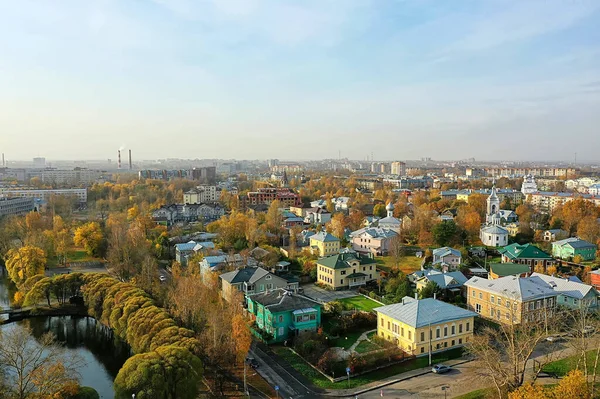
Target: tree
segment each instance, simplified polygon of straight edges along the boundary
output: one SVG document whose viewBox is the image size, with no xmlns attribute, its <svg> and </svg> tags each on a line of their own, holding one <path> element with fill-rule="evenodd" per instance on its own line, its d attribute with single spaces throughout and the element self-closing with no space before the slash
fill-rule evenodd
<svg viewBox="0 0 600 399">
<path fill-rule="evenodd" d="M 585 376 L 581 370 L 572 370 L 565 376 L 553 390 L 553 397 L 557 399 L 577 398 L 580 399 L 590 399 L 592 395 Z"/>
<path fill-rule="evenodd" d="M 481 329 L 466 346 L 468 352 L 476 357 L 479 361 L 480 365 L 478 373 L 482 376 L 490 379 L 494 384 L 499 398 L 504 398 L 508 392 L 516 391 L 524 382 L 527 363 L 539 343 L 555 330 L 560 322 L 560 317 L 554 312 L 548 317 L 527 318 L 524 314 L 521 320 L 517 320 L 520 316 L 517 306 L 510 306 L 504 309 L 508 321 L 499 323 L 497 327 L 486 326 Z M 545 347 L 546 355 L 537 357 L 535 378 L 543 366 L 552 360 L 552 353 L 551 348 Z M 550 302 L 545 301 L 542 305 L 554 309 Z"/>
<path fill-rule="evenodd" d="M 48 333 L 37 339 L 33 338 L 32 331 L 27 327 L 18 326 L 3 331 L 0 341 L 0 367 L 4 373 L 7 380 L 7 389 L 10 396 L 20 399 L 33 398 L 62 397 L 62 394 L 78 385 L 79 375 L 78 371 L 82 364 L 81 360 L 74 356 L 68 356 L 61 345 L 56 343 L 52 334 Z"/>
<path fill-rule="evenodd" d="M 424 287 L 419 290 L 419 295 L 420 299 L 430 298 L 434 297 L 434 294 L 438 295 L 441 291 L 438 285 L 434 282 L 433 281 L 429 281 Z"/>
<path fill-rule="evenodd" d="M 89 222 L 75 229 L 74 238 L 74 244 L 83 247 L 90 256 L 101 256 L 101 250 L 103 246 L 104 235 L 100 226 L 97 222 Z"/>
<path fill-rule="evenodd" d="M 336 213 L 332 218 L 329 223 L 331 229 L 331 233 L 335 236 L 341 240 L 345 237 L 346 220 L 345 216 L 341 213 Z"/>
<path fill-rule="evenodd" d="M 394 261 L 396 267 L 399 267 L 400 262 L 405 255 L 405 249 L 403 241 L 401 234 L 395 234 L 392 238 L 389 249 L 389 254 Z"/>
<path fill-rule="evenodd" d="M 17 249 L 12 249 L 7 253 L 6 266 L 11 280 L 18 286 L 24 283 L 27 279 L 36 275 L 43 274 L 46 266 L 46 254 L 41 248 L 28 245 Z"/>
<path fill-rule="evenodd" d="M 508 394 L 508 399 L 549 399 L 544 390 L 543 386 L 530 383 L 528 383 L 518 388 L 514 391 Z"/>
<path fill-rule="evenodd" d="M 452 241 L 455 236 L 457 232 L 457 228 L 455 222 L 450 220 L 445 220 L 438 224 L 433 227 L 433 238 L 438 245 L 443 247 L 448 245 Z"/>
<path fill-rule="evenodd" d="M 579 221 L 577 229 L 577 235 L 582 239 L 592 243 L 597 243 L 600 238 L 600 224 L 595 216 L 586 216 Z"/>
<path fill-rule="evenodd" d="M 283 206 L 279 200 L 276 200 L 271 203 L 267 212 L 265 222 L 269 231 L 275 234 L 280 232 L 282 226 L 283 220 L 282 215 L 280 210 Z"/>
<path fill-rule="evenodd" d="M 376 204 L 373 209 L 373 215 L 381 218 L 385 217 L 387 214 L 386 205 L 381 203 L 377 204 Z"/>
<path fill-rule="evenodd" d="M 201 380 L 202 363 L 199 358 L 191 354 L 187 349 L 171 346 L 161 346 L 154 351 L 135 355 L 127 360 L 119 372 L 114 382 L 116 398 L 129 399 L 134 393 L 138 399 L 196 399 L 198 392 L 198 385 Z"/>
</svg>

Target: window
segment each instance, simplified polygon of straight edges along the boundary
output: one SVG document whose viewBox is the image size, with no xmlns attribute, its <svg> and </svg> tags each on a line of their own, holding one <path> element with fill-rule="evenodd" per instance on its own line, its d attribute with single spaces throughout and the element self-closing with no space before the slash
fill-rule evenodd
<svg viewBox="0 0 600 399">
<path fill-rule="evenodd" d="M 412 331 L 409 330 L 408 333 L 408 339 L 411 340 L 412 340 Z"/>
<path fill-rule="evenodd" d="M 452 340 L 451 342 L 451 346 L 455 346 L 455 340 Z"/>
<path fill-rule="evenodd" d="M 481 304 L 477 303 L 479 304 L 476 304 L 476 311 L 477 313 L 481 313 Z"/>
<path fill-rule="evenodd" d="M 448 333 L 448 327 L 446 326 L 444 326 L 444 337 L 447 337 Z"/>
<path fill-rule="evenodd" d="M 493 317 L 494 315 L 494 309 L 492 308 L 490 308 L 490 316 Z"/>
<path fill-rule="evenodd" d="M 346 275 L 346 271 L 344 270 L 342 270 L 340 274 L 342 275 Z"/>
<path fill-rule="evenodd" d="M 424 353 L 424 347 L 421 347 L 420 349 L 420 353 Z"/>
<path fill-rule="evenodd" d="M 402 326 L 401 331 L 401 336 L 404 337 L 404 329 Z"/>
<path fill-rule="evenodd" d="M 475 294 L 475 290 L 472 291 L 472 296 L 475 297 L 476 293 Z"/>
<path fill-rule="evenodd" d="M 491 302 L 494 303 L 495 300 L 494 295 L 490 295 L 492 296 L 489 298 L 491 298 Z"/>
<path fill-rule="evenodd" d="M 266 280 L 270 280 L 271 279 L 271 275 L 267 275 L 265 278 Z"/>
<path fill-rule="evenodd" d="M 455 335 L 455 325 L 452 325 L 451 328 L 451 334 L 454 335 Z"/>
<path fill-rule="evenodd" d="M 510 308 L 510 301 L 508 300 L 506 300 L 506 307 L 509 308 Z"/>
<path fill-rule="evenodd" d="M 279 321 L 280 323 L 283 322 L 283 315 L 279 315 Z"/>
<path fill-rule="evenodd" d="M 439 327 L 437 327 L 436 330 L 436 338 L 440 338 L 440 332 L 441 332 Z"/>
<path fill-rule="evenodd" d="M 384 325 L 384 320 L 385 319 L 381 318 L 381 327 L 385 326 Z"/>
<path fill-rule="evenodd" d="M 284 335 L 284 327 L 280 327 L 279 329 L 278 336 L 280 336 Z"/>
<path fill-rule="evenodd" d="M 344 284 L 344 280 L 342 279 L 340 279 L 340 284 L 343 285 Z"/>
<path fill-rule="evenodd" d="M 501 305 L 502 302 L 500 297 L 498 297 L 497 300 L 497 304 L 500 305 Z"/>
<path fill-rule="evenodd" d="M 462 338 L 459 338 L 459 344 L 462 344 Z"/>
<path fill-rule="evenodd" d="M 468 322 L 466 323 L 466 327 L 465 329 L 467 332 L 470 331 L 470 322 Z"/>
<path fill-rule="evenodd" d="M 480 292 L 479 295 L 479 299 L 482 299 L 482 292 Z"/>
<path fill-rule="evenodd" d="M 311 314 L 310 316 L 309 314 L 309 319 L 312 321 L 316 320 L 316 316 L 315 314 Z"/>
<path fill-rule="evenodd" d="M 391 324 L 389 320 L 387 323 L 387 329 L 390 330 L 391 330 Z"/>
<path fill-rule="evenodd" d="M 423 332 L 421 332 L 421 337 L 420 341 L 423 342 L 425 341 L 425 333 Z"/>
<path fill-rule="evenodd" d="M 461 324 L 459 324 L 459 334 L 463 332 L 463 325 Z"/>
</svg>

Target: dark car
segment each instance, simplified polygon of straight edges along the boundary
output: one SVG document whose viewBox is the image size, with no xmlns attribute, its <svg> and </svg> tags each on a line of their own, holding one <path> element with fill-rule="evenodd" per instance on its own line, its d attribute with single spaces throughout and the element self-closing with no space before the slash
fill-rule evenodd
<svg viewBox="0 0 600 399">
<path fill-rule="evenodd" d="M 255 369 L 259 367 L 259 363 L 254 358 L 248 357 L 246 360 L 249 365 L 254 369 Z"/>
<path fill-rule="evenodd" d="M 446 373 L 450 371 L 452 367 L 441 364 L 436 364 L 438 365 L 433 366 L 432 371 L 433 373 L 440 374 Z"/>
</svg>

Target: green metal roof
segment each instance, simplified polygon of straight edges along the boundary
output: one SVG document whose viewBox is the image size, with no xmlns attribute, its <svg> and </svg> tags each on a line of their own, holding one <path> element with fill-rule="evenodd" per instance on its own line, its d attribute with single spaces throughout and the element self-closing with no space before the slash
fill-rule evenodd
<svg viewBox="0 0 600 399">
<path fill-rule="evenodd" d="M 506 256 L 510 259 L 552 259 L 552 257 L 548 254 L 537 247 L 531 244 L 526 244 L 522 245 L 515 243 L 498 250 L 501 254 Z"/>
<path fill-rule="evenodd" d="M 377 262 L 368 256 L 364 256 L 360 255 L 350 252 L 345 252 L 319 259 L 317 262 L 318 265 L 324 266 L 333 269 L 341 269 L 348 268 L 351 266 L 347 263 L 359 259 L 360 265 L 373 264 Z"/>
<path fill-rule="evenodd" d="M 490 271 L 500 277 L 508 276 L 513 275 L 519 275 L 523 273 L 531 272 L 530 266 L 525 264 L 505 263 L 491 263 L 490 266 Z"/>
</svg>

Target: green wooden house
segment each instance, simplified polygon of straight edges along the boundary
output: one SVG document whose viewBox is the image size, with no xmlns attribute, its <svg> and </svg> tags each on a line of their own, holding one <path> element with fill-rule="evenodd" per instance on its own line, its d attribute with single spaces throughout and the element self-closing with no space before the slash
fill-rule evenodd
<svg viewBox="0 0 600 399">
<path fill-rule="evenodd" d="M 311 331 L 316 331 L 321 323 L 321 305 L 305 297 L 293 293 L 284 289 L 276 289 L 272 291 L 246 296 L 248 312 L 255 318 L 257 331 L 267 334 L 273 338 L 268 342 L 281 342 L 289 338 Z"/>
<path fill-rule="evenodd" d="M 556 257 L 567 260 L 572 260 L 577 256 L 581 256 L 584 261 L 591 261 L 595 259 L 597 247 L 595 244 L 574 237 L 569 238 L 558 241 L 552 243 L 552 254 Z"/>
</svg>

